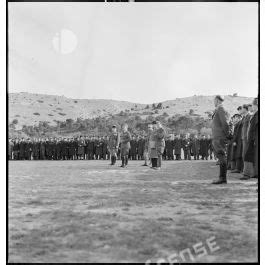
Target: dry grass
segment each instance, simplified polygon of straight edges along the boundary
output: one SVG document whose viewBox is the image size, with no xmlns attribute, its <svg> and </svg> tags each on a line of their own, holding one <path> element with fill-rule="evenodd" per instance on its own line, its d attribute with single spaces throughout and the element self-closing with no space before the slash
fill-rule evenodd
<svg viewBox="0 0 265 265">
<path fill-rule="evenodd" d="M 217 186 L 208 184 L 216 177 L 218 169 L 214 162 L 174 161 L 164 162 L 164 167 L 160 172 L 141 166 L 142 161 L 130 162 L 127 169 L 109 166 L 107 161 L 11 161 L 9 165 L 9 262 L 144 262 L 149 259 L 155 262 L 159 258 L 165 258 L 197 243 L 204 242 L 212 236 L 216 237 L 216 243 L 221 249 L 204 257 L 194 259 L 198 262 L 257 261 L 257 202 L 256 181 L 240 181 L 238 175 L 229 176 L 229 184 Z"/>
</svg>

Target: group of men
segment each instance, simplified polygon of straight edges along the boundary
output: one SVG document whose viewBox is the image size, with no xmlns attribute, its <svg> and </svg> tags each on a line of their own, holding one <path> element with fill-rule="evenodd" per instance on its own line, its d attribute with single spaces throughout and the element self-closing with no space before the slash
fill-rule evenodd
<svg viewBox="0 0 265 265">
<path fill-rule="evenodd" d="M 237 108 L 238 113 L 232 116 L 230 122 L 228 120 L 228 115 L 223 106 L 224 97 L 217 95 L 214 100 L 215 110 L 212 119 L 212 144 L 216 155 L 219 161 L 220 170 L 219 177 L 213 184 L 227 184 L 227 170 L 230 169 L 232 173 L 242 173 L 243 175 L 241 179 L 244 180 L 248 179 L 252 177 L 257 178 L 259 177 L 259 121 L 258 98 L 255 98 L 251 104 L 246 104 Z"/>
<path fill-rule="evenodd" d="M 8 155 L 10 160 L 69 160 L 84 159 L 86 160 L 101 159 L 105 160 L 110 158 L 110 152 L 108 146 L 110 140 L 110 136 L 98 137 L 79 136 L 78 138 L 49 138 L 43 139 L 33 138 L 9 139 L 9 151 Z M 183 153 L 183 159 L 190 161 L 193 155 L 194 160 L 203 159 L 213 159 L 213 151 L 211 143 L 211 138 L 204 135 L 199 138 L 196 134 L 191 137 L 189 133 L 182 136 L 179 134 L 177 135 L 171 134 L 165 137 L 165 146 L 162 156 L 164 160 L 181 160 L 182 155 Z M 144 153 L 147 136 L 137 136 L 133 135 L 130 140 L 130 145 L 128 159 L 133 160 L 144 160 Z M 121 157 L 120 143 L 117 152 L 117 159 Z"/>
<path fill-rule="evenodd" d="M 238 113 L 232 116 L 230 121 L 230 125 L 232 132 L 232 136 L 229 142 L 228 141 L 227 151 L 228 169 L 230 169 L 232 173 L 242 173 L 241 180 L 246 180 L 250 178 L 258 178 L 259 158 L 259 152 L 258 154 L 259 146 L 259 128 L 258 105 L 258 101 L 259 100 L 255 99 L 252 104 L 245 104 L 237 108 Z"/>
<path fill-rule="evenodd" d="M 42 160 L 46 159 L 53 160 L 88 159 L 111 159 L 111 165 L 115 165 L 117 159 L 120 158 L 122 163 L 120 167 L 126 167 L 129 159 L 134 160 L 145 160 L 144 166 L 151 162 L 153 169 L 160 169 L 162 160 L 181 160 L 181 150 L 183 150 L 185 160 L 191 160 L 191 156 L 196 160 L 200 159 L 217 158 L 220 169 L 219 178 L 212 184 L 223 184 L 227 183 L 227 170 L 231 169 L 231 173 L 243 173 L 242 179 L 257 178 L 259 174 L 259 121 L 258 100 L 256 97 L 252 103 L 238 107 L 238 112 L 228 121 L 228 115 L 223 106 L 224 97 L 217 95 L 214 100 L 215 110 L 212 117 L 212 137 L 203 135 L 199 138 L 196 134 L 192 138 L 188 133 L 183 137 L 172 134 L 168 136 L 164 127 L 158 120 L 148 125 L 148 131 L 144 137 L 138 136 L 132 136 L 128 129 L 128 124 L 123 124 L 121 132 L 118 132 L 117 127 L 113 125 L 111 135 L 103 137 L 95 137 L 81 136 L 77 138 L 62 138 L 32 139 L 9 139 L 9 148 L 8 153 L 9 159 L 18 160 Z"/>
</svg>

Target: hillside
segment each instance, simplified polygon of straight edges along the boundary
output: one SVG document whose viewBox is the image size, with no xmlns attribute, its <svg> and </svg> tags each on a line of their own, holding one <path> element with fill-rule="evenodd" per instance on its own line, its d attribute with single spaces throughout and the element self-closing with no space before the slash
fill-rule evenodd
<svg viewBox="0 0 265 265">
<path fill-rule="evenodd" d="M 146 109 L 147 105 L 122 101 L 103 99 L 73 99 L 61 96 L 26 93 L 25 91 L 20 93 L 9 93 L 9 123 L 12 123 L 14 119 L 17 119 L 16 129 L 20 129 L 24 125 L 32 125 L 37 124 L 41 121 L 48 121 L 51 125 L 56 123 L 56 121 L 65 121 L 66 119 L 89 118 L 94 118 L 100 116 L 108 116 L 125 111 L 141 116 L 142 118 L 154 112 L 152 109 L 152 104 L 148 104 L 150 108 Z M 192 108 L 195 114 L 206 117 L 208 112 L 214 110 L 213 101 L 213 96 L 191 96 L 193 97 L 179 98 L 162 102 L 162 108 L 156 111 L 155 115 L 162 114 L 165 112 L 170 116 L 177 114 L 188 114 Z M 253 98 L 241 97 L 225 96 L 224 107 L 231 113 L 235 113 L 237 106 L 251 102 Z"/>
</svg>

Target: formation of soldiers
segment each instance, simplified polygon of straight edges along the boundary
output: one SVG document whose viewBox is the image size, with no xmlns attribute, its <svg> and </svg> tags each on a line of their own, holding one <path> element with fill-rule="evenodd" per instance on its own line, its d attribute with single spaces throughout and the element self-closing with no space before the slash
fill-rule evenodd
<svg viewBox="0 0 265 265">
<path fill-rule="evenodd" d="M 191 160 L 192 155 L 194 160 L 203 159 L 217 159 L 220 169 L 219 177 L 213 184 L 227 184 L 227 170 L 231 169 L 231 173 L 242 173 L 243 175 L 241 179 L 258 178 L 259 174 L 259 121 L 258 98 L 255 98 L 251 104 L 247 104 L 238 107 L 238 113 L 232 116 L 229 123 L 228 118 L 229 114 L 225 110 L 222 104 L 224 100 L 223 96 L 217 95 L 214 100 L 215 110 L 212 117 L 212 137 L 203 135 L 199 137 L 195 134 L 191 138 L 189 134 L 183 136 L 171 134 L 168 137 L 165 129 L 159 121 L 155 121 L 148 125 L 148 130 L 145 136 L 131 136 L 127 124 L 123 124 L 121 132 L 118 132 L 115 124 L 112 128 L 112 132 L 109 136 L 101 137 L 95 137 L 81 136 L 77 138 L 69 138 L 23 139 L 9 139 L 9 146 L 8 155 L 10 160 L 71 160 L 78 159 L 83 160 L 104 159 L 102 160 L 111 159 L 111 165 L 115 165 L 117 159 L 121 159 L 121 167 L 126 167 L 129 160 L 145 160 L 144 166 L 148 166 L 151 161 L 151 168 L 156 169 L 161 169 L 162 160 L 181 160 L 181 154 L 183 151 L 185 160 Z"/>
<path fill-rule="evenodd" d="M 84 160 L 109 160 L 111 156 L 110 150 L 108 146 L 111 139 L 111 134 L 110 136 L 98 137 L 92 136 L 66 137 L 54 137 L 42 139 L 40 138 L 14 138 L 16 139 L 9 138 L 9 147 L 8 156 L 9 160 L 75 160 L 79 159 Z M 190 134 L 182 135 L 171 134 L 165 138 L 165 147 L 162 156 L 164 160 L 181 160 L 181 154 L 183 154 L 183 159 L 187 160 L 210 159 L 214 158 L 210 135 L 198 137 L 197 135 L 190 136 Z M 132 135 L 130 142 L 130 146 L 128 155 L 128 159 L 133 160 L 144 160 L 144 154 L 147 136 Z M 117 159 L 121 159 L 121 142 L 117 148 Z"/>
</svg>

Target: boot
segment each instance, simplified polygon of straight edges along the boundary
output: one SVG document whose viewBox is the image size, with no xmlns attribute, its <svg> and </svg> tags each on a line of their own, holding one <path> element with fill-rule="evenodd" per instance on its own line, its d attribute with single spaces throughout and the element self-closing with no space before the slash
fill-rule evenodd
<svg viewBox="0 0 265 265">
<path fill-rule="evenodd" d="M 116 161 L 117 157 L 116 159 L 116 156 L 113 156 L 113 165 L 115 165 Z"/>
<path fill-rule="evenodd" d="M 212 182 L 212 184 L 227 184 L 227 178 L 226 180 L 227 170 L 227 166 L 225 162 L 221 162 L 223 163 L 220 163 L 220 175 L 218 180 Z"/>
<path fill-rule="evenodd" d="M 113 160 L 113 156 L 111 156 L 111 164 L 109 165 L 114 165 Z"/>
<path fill-rule="evenodd" d="M 128 156 L 125 156 L 125 166 L 129 165 L 128 164 Z"/>
<path fill-rule="evenodd" d="M 125 157 L 123 156 L 121 157 L 122 163 L 123 164 L 119 167 L 125 167 Z"/>
</svg>

